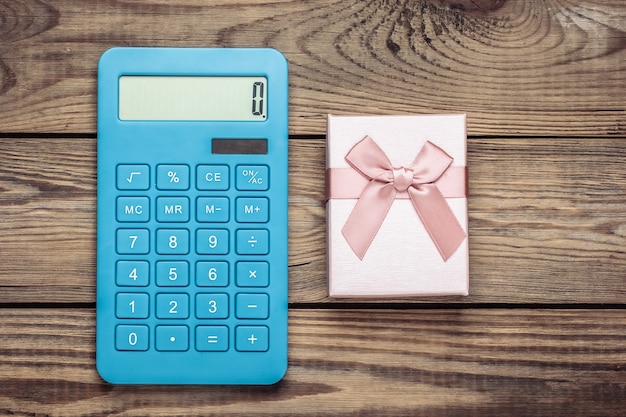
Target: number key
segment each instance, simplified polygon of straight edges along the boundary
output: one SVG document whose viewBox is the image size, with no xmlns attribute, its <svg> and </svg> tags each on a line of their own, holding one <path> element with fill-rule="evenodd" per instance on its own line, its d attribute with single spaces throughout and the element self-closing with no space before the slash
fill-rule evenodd
<svg viewBox="0 0 626 417">
<path fill-rule="evenodd" d="M 120 286 L 147 286 L 149 283 L 149 264 L 145 261 L 118 261 L 116 269 L 116 283 Z"/>
<path fill-rule="evenodd" d="M 196 250 L 198 254 L 219 255 L 227 254 L 229 250 L 229 231 L 224 229 L 201 229 L 197 231 Z"/>
<path fill-rule="evenodd" d="M 148 294 L 142 293 L 118 293 L 116 299 L 116 316 L 119 318 L 147 318 L 149 314 L 149 298 Z"/>
<path fill-rule="evenodd" d="M 156 250 L 158 254 L 187 254 L 189 250 L 189 231 L 185 229 L 161 229 L 157 231 L 157 237 Z"/>
<path fill-rule="evenodd" d="M 149 229 L 117 229 L 117 237 L 116 246 L 118 254 L 147 254 L 149 251 Z"/>
<path fill-rule="evenodd" d="M 228 294 L 217 294 L 213 293 L 211 294 L 196 294 L 196 314 L 197 318 L 206 319 L 220 319 L 227 318 L 229 309 L 228 300 Z"/>
<path fill-rule="evenodd" d="M 184 319 L 189 317 L 189 298 L 187 294 L 157 294 L 156 301 L 156 314 L 157 318 L 166 319 Z"/>
<path fill-rule="evenodd" d="M 159 261 L 156 265 L 156 282 L 158 286 L 187 286 L 189 283 L 189 264 L 185 261 Z"/>
<path fill-rule="evenodd" d="M 117 350 L 131 350 L 144 351 L 148 349 L 148 340 L 149 330 L 147 326 L 139 325 L 117 325 L 116 330 L 115 345 Z"/>
<path fill-rule="evenodd" d="M 198 262 L 196 265 L 196 285 L 201 286 L 215 286 L 224 287 L 228 285 L 229 281 L 228 273 L 229 269 L 229 266 L 227 262 Z"/>
</svg>

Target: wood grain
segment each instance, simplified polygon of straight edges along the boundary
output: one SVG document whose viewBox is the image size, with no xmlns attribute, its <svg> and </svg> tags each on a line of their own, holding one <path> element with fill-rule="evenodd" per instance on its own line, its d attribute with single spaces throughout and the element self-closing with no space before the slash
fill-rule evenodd
<svg viewBox="0 0 626 417">
<path fill-rule="evenodd" d="M 626 171 L 622 168 L 626 154 L 626 141 L 619 139 L 552 139 L 469 139 L 468 158 L 470 185 L 469 211 L 470 257 L 470 298 L 457 297 L 409 300 L 423 302 L 498 303 L 626 303 Z M 94 138 L 36 139 L 0 138 L 0 297 L 0 303 L 31 302 L 93 302 L 95 298 L 95 208 L 96 165 L 95 142 Z M 324 186 L 325 139 L 304 139 L 290 140 L 289 257 L 290 302 L 295 303 L 336 302 L 327 298 Z"/>
<path fill-rule="evenodd" d="M 2 0 L 0 6 L 0 132 L 96 132 L 96 74 L 98 57 L 111 46 L 269 46 L 283 51 L 290 63 L 290 133 L 295 134 L 324 134 L 326 114 L 390 114 L 467 112 L 470 135 L 580 136 L 626 135 L 626 100 L 626 5 L 620 0 L 559 1 L 445 0 L 345 1 L 217 1 L 210 4 L 198 0 L 172 1 L 98 1 L 87 6 L 82 1 Z"/>
<path fill-rule="evenodd" d="M 626 313 L 622 310 L 391 310 L 290 310 L 289 368 L 285 379 L 276 385 L 267 387 L 153 386 L 112 386 L 103 382 L 95 371 L 95 313 L 88 309 L 42 309 L 22 310 L 0 309 L 0 414 L 65 416 L 86 415 L 244 415 L 434 416 L 594 416 L 621 416 L 626 398 Z"/>
<path fill-rule="evenodd" d="M 300 416 L 623 416 L 626 399 L 626 86 L 626 3 L 621 0 L 318 0 L 303 2 L 288 0 L 123 0 L 0 0 L 0 415 L 27 416 L 139 415 Z M 289 368 L 286 378 L 275 386 L 114 386 L 104 383 L 95 371 L 95 305 L 96 131 L 96 74 L 99 55 L 112 46 L 275 47 L 284 53 L 290 64 L 289 329 Z M 394 114 L 468 113 L 470 296 L 428 299 L 366 300 L 331 300 L 327 296 L 324 184 L 326 114 Z"/>
</svg>

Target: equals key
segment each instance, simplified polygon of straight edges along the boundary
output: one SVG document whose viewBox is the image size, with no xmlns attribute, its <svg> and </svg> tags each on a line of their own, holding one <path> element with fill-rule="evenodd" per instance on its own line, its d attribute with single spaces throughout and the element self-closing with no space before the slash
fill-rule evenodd
<svg viewBox="0 0 626 417">
<path fill-rule="evenodd" d="M 199 351 L 228 351 L 228 335 L 229 331 L 227 326 L 198 326 L 196 329 L 196 349 Z"/>
</svg>

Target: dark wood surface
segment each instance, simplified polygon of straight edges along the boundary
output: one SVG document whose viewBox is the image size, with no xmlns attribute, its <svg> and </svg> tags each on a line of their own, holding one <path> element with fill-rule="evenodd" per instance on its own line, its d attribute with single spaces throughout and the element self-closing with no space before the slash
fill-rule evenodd
<svg viewBox="0 0 626 417">
<path fill-rule="evenodd" d="M 0 0 L 0 415 L 235 415 L 456 416 L 622 416 L 626 407 L 626 6 L 621 0 L 591 1 L 275 1 L 44 1 Z M 289 370 L 284 380 L 271 387 L 123 387 L 104 384 L 95 371 L 96 70 L 98 57 L 111 46 L 269 46 L 282 50 L 290 64 L 290 143 Z M 417 114 L 468 113 L 470 297 L 375 300 L 339 300 L 327 298 L 324 187 L 326 114 Z"/>
</svg>

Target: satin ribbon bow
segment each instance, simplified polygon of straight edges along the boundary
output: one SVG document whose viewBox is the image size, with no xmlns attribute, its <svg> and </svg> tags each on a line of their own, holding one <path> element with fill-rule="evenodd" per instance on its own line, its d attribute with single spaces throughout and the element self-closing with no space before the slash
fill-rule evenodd
<svg viewBox="0 0 626 417">
<path fill-rule="evenodd" d="M 369 180 L 341 231 L 357 257 L 362 259 L 373 241 L 389 210 L 398 193 L 406 191 L 416 212 L 443 259 L 447 260 L 456 250 L 465 238 L 466 234 L 439 189 L 434 183 L 451 165 L 453 158 L 435 144 L 427 141 L 410 166 L 394 168 L 386 155 L 370 136 L 366 136 L 349 151 L 345 159 L 351 167 Z"/>
</svg>

